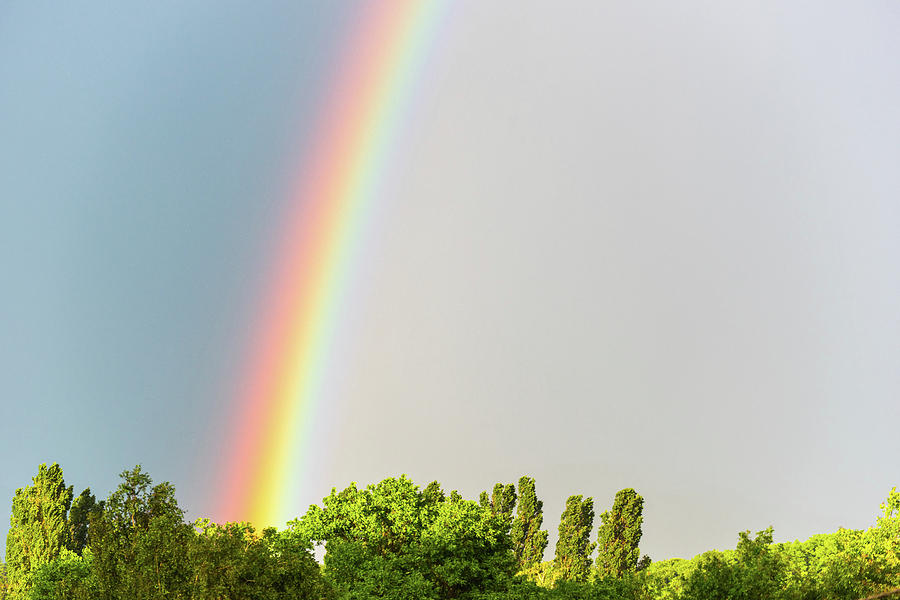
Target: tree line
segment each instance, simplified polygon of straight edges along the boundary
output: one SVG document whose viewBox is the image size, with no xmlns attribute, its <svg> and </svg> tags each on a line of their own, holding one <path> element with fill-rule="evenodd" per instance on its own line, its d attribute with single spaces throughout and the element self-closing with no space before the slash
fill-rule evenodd
<svg viewBox="0 0 900 600">
<path fill-rule="evenodd" d="M 552 561 L 542 560 L 549 541 L 533 477 L 523 476 L 515 483 L 498 483 L 476 501 L 463 499 L 456 490 L 446 494 L 437 480 L 421 488 L 404 475 L 361 488 L 354 484 L 331 494 L 280 531 L 270 527 L 259 532 L 248 523 L 217 524 L 203 518 L 187 524 L 170 482 L 155 485 L 140 466 L 122 472 L 118 488 L 101 501 L 88 488 L 76 497 L 58 464 L 40 466 L 30 486 L 15 490 L 4 564 L 0 566 L 0 600 L 167 599 L 226 600 L 341 599 L 461 599 L 484 600 L 541 599 L 713 600 L 718 599 L 851 600 L 900 585 L 900 494 L 892 489 L 874 528 L 817 535 L 804 542 L 773 544 L 771 528 L 757 533 L 741 532 L 735 550 L 706 552 L 690 560 L 676 559 L 654 562 L 640 554 L 644 499 L 631 487 L 618 491 L 595 532 L 593 498 L 571 495 L 560 518 L 559 537 Z M 326 548 L 322 565 L 313 558 L 316 544 Z"/>
</svg>

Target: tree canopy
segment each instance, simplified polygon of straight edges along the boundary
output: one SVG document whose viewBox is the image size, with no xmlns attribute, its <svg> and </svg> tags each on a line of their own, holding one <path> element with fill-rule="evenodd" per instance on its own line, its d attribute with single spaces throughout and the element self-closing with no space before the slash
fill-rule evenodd
<svg viewBox="0 0 900 600">
<path fill-rule="evenodd" d="M 119 485 L 106 499 L 99 502 L 88 487 L 75 499 L 58 465 L 40 465 L 31 485 L 17 490 L 13 499 L 5 565 L 0 563 L 0 600 L 359 600 L 372 598 L 442 600 L 719 600 L 854 600 L 900 586 L 900 496 L 894 487 L 881 507 L 875 527 L 816 535 L 803 542 L 773 543 L 773 529 L 740 532 L 734 550 L 709 551 L 691 559 L 637 560 L 645 503 L 632 487 L 617 492 L 597 531 L 597 559 L 592 558 L 593 497 L 569 496 L 562 516 L 554 561 L 542 561 L 548 533 L 541 529 L 543 504 L 536 496 L 534 478 L 521 476 L 517 490 L 510 484 L 498 484 L 478 502 L 465 499 L 456 491 L 446 494 L 436 480 L 421 488 L 404 475 L 359 488 L 356 484 L 332 492 L 281 531 L 271 528 L 258 531 L 249 523 L 216 523 L 204 518 L 188 524 L 170 482 L 155 484 L 140 466 L 121 472 Z M 314 560 L 314 545 L 325 547 L 324 564 Z"/>
</svg>

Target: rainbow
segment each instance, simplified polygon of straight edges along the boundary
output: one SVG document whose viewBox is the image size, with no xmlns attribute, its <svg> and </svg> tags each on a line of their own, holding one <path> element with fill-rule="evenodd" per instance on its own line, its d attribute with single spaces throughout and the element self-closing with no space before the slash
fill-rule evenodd
<svg viewBox="0 0 900 600">
<path fill-rule="evenodd" d="M 292 202 L 296 212 L 289 216 L 261 313 L 252 359 L 236 404 L 231 447 L 225 456 L 221 505 L 216 515 L 219 521 L 249 521 L 259 527 L 279 525 L 301 514 L 296 495 L 311 464 L 309 441 L 323 393 L 322 387 L 334 339 L 360 243 L 396 133 L 414 95 L 415 86 L 444 8 L 444 1 L 420 0 L 375 0 L 366 4 L 355 19 L 317 130 L 311 141 L 311 157 L 302 167 Z"/>
</svg>

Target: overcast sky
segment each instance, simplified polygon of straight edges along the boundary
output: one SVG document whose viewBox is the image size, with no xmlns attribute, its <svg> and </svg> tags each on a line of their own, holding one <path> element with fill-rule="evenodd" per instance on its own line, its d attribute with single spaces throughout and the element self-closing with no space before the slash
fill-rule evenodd
<svg viewBox="0 0 900 600">
<path fill-rule="evenodd" d="M 598 515 L 622 487 L 634 487 L 646 498 L 643 550 L 658 559 L 735 546 L 738 531 L 774 526 L 778 542 L 874 522 L 879 503 L 900 480 L 900 36 L 900 3 L 884 2 L 510 2 L 454 2 L 438 26 L 372 211 L 338 335 L 324 421 L 316 429 L 317 471 L 297 502 L 297 515 L 336 487 L 407 473 L 422 485 L 433 479 L 468 496 L 526 473 L 535 476 L 554 550 L 559 515 L 569 494 L 593 495 Z M 292 208 L 289 190 L 336 69 L 347 27 L 361 8 L 353 2 L 171 2 L 147 4 L 4 2 L 0 10 L 0 498 L 3 507 L 43 462 L 59 461 L 70 484 L 107 496 L 123 469 L 142 463 L 156 481 L 171 480 L 190 519 L 214 511 L 229 412 L 233 409 L 281 219 Z"/>
</svg>

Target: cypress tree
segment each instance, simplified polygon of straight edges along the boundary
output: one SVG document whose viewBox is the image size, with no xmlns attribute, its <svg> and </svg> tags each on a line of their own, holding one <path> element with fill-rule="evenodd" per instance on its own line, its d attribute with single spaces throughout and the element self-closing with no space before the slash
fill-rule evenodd
<svg viewBox="0 0 900 600">
<path fill-rule="evenodd" d="M 582 582 L 587 580 L 592 562 L 590 556 L 595 546 L 590 540 L 594 519 L 593 501 L 590 497 L 582 501 L 582 495 L 574 495 L 567 499 L 566 506 L 561 518 L 559 528 L 559 539 L 557 543 L 554 567 L 558 579 Z"/>
<path fill-rule="evenodd" d="M 482 491 L 479 497 L 479 503 L 482 508 L 490 509 L 494 515 L 498 514 L 511 516 L 517 500 L 516 490 L 514 484 L 508 484 L 496 483 L 490 496 L 486 491 Z"/>
<path fill-rule="evenodd" d="M 495 514 L 499 514 L 511 516 L 517 500 L 515 485 L 511 484 L 504 485 L 498 482 L 494 487 L 491 500 L 492 509 Z"/>
<path fill-rule="evenodd" d="M 616 493 L 612 510 L 603 512 L 601 516 L 602 524 L 599 529 L 597 546 L 599 550 L 597 561 L 598 574 L 602 577 L 620 577 L 626 573 L 635 572 L 638 567 L 639 551 L 638 547 L 641 535 L 643 499 L 633 488 L 626 488 Z M 648 559 L 641 563 L 650 563 Z"/>
<path fill-rule="evenodd" d="M 548 542 L 548 531 L 540 529 L 542 524 L 543 517 L 542 513 L 543 503 L 537 499 L 535 488 L 535 479 L 523 475 L 518 481 L 518 502 L 517 515 L 512 525 L 511 534 L 511 539 L 519 570 L 523 570 L 541 562 Z"/>
<path fill-rule="evenodd" d="M 41 464 L 31 486 L 17 489 L 14 495 L 6 546 L 7 581 L 9 596 L 14 600 L 24 598 L 30 588 L 31 574 L 41 566 L 55 559 L 62 549 L 69 547 L 70 539 L 68 512 L 73 498 L 73 488 L 65 486 L 62 470 L 56 462 L 49 467 L 45 464 Z"/>
</svg>

